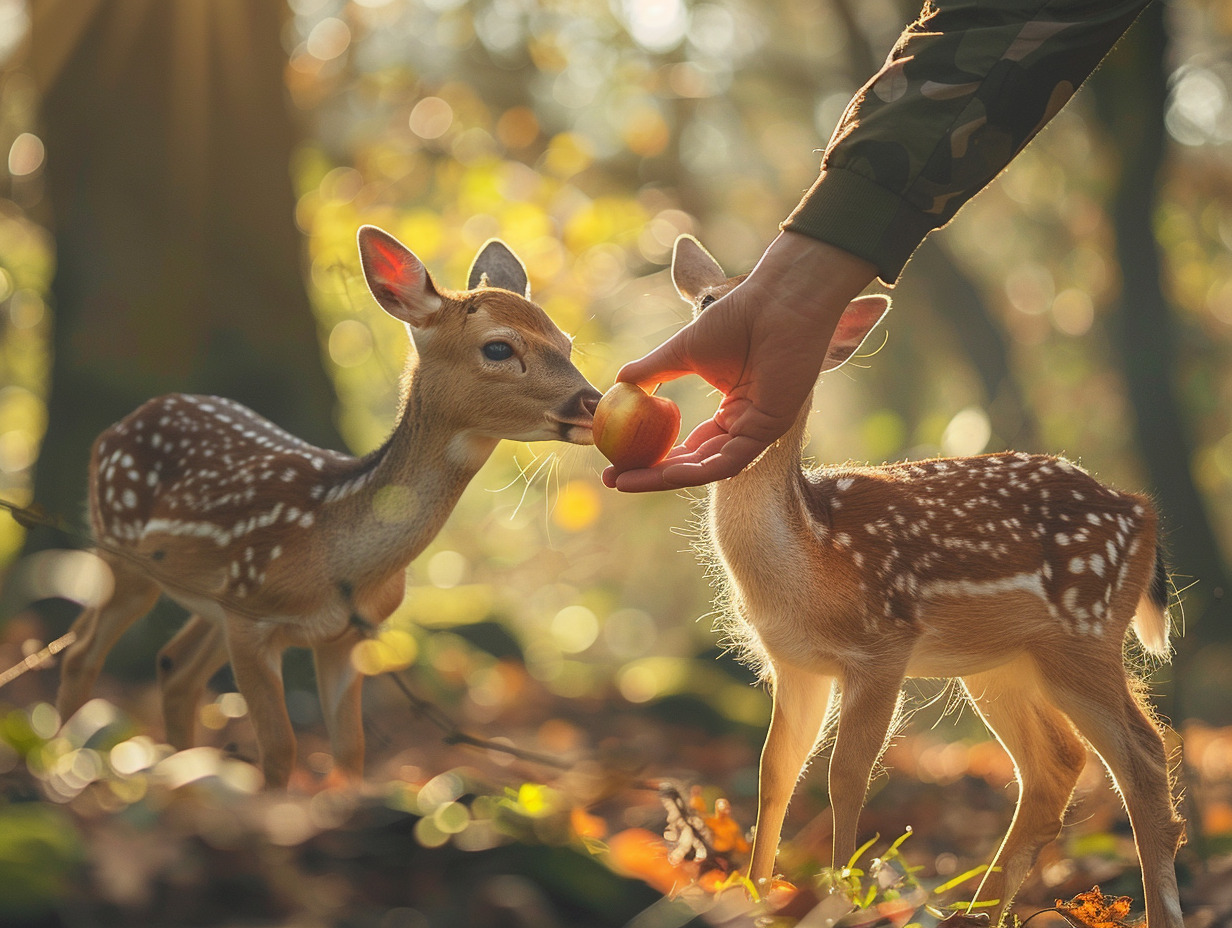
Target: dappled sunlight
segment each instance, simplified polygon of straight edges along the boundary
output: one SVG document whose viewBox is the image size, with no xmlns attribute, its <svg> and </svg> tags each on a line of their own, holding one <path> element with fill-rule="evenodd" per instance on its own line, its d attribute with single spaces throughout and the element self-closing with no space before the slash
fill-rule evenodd
<svg viewBox="0 0 1232 928">
<path fill-rule="evenodd" d="M 1014 764 L 971 714 L 932 728 L 924 710 L 890 746 L 860 827 L 873 842 L 858 865 L 829 872 L 830 814 L 823 749 L 790 805 L 779 861 L 783 878 L 756 902 L 745 877 L 769 697 L 714 632 L 713 589 L 693 550 L 701 492 L 622 495 L 602 487 L 603 456 L 592 446 L 502 442 L 406 575 L 406 597 L 343 666 L 363 679 L 369 775 L 357 785 L 335 761 L 306 654 L 291 654 L 284 677 L 299 760 L 289 793 L 262 793 L 254 713 L 227 670 L 217 673 L 191 716 L 199 746 L 179 751 L 164 743 L 155 655 L 183 618 L 171 608 L 138 623 L 104 670 L 95 698 L 66 720 L 52 706 L 69 616 L 110 597 L 112 569 L 91 553 L 82 499 L 49 497 L 34 475 L 51 462 L 84 475 L 95 418 L 135 393 L 248 391 L 254 409 L 288 395 L 314 398 L 298 424 L 360 456 L 383 445 L 399 412 L 401 371 L 416 347 L 371 296 L 355 253 L 357 227 L 384 227 L 420 257 L 441 290 L 462 289 L 478 249 L 499 237 L 525 262 L 532 297 L 573 341 L 572 362 L 597 389 L 691 319 L 667 272 L 677 237 L 695 234 L 733 274 L 749 270 L 816 175 L 820 153 L 853 94 L 885 57 L 907 15 L 891 0 L 833 3 L 666 0 L 531 3 L 482 0 L 287 0 L 265 46 L 226 5 L 139 3 L 126 16 L 98 0 L 63 5 L 41 55 L 26 48 L 38 4 L 0 3 L 0 488 L 0 581 L 0 737 L 0 920 L 56 912 L 152 925 L 194 911 L 201 921 L 425 928 L 429 895 L 452 914 L 547 925 L 543 912 L 578 912 L 578 924 L 681 924 L 700 913 L 720 924 L 831 924 L 857 904 L 889 924 L 938 921 L 924 907 L 968 899 L 1014 808 Z M 1064 453 L 1115 486 L 1160 494 L 1141 450 L 1166 423 L 1150 419 L 1139 436 L 1134 375 L 1169 363 L 1190 446 L 1165 448 L 1192 481 L 1225 553 L 1232 550 L 1232 86 L 1227 10 L 1211 0 L 1170 3 L 1164 169 L 1149 222 L 1163 272 L 1158 342 L 1128 354 L 1114 187 L 1131 158 L 1106 121 L 1117 87 L 1089 87 L 907 266 L 878 344 L 818 387 L 807 452 L 820 462 L 873 462 L 1015 450 Z M 1195 605 L 1172 670 L 1154 667 L 1150 681 L 1178 732 L 1174 769 L 1193 827 L 1181 860 L 1187 891 L 1213 899 L 1232 846 L 1232 732 L 1221 715 L 1232 685 L 1225 635 Z M 81 277 L 82 232 L 53 211 L 51 177 L 79 154 L 55 147 L 56 113 L 39 109 L 76 81 L 105 88 L 164 54 L 175 64 L 155 137 L 112 113 L 106 126 L 129 146 L 108 164 L 111 198 L 74 206 L 141 251 L 137 275 L 111 261 Z M 1082 774 L 1063 836 L 1046 850 L 1024 893 L 1023 915 L 1092 889 L 1141 894 L 1134 848 L 1115 790 L 1096 761 Z M 235 157 L 239 131 L 271 149 L 287 133 L 275 171 L 286 194 L 258 204 L 256 165 Z M 397 483 L 379 488 L 371 504 L 379 527 L 405 525 L 423 513 L 426 498 Z M 688 428 L 712 414 L 720 397 L 697 377 L 662 384 Z M 238 116 L 263 85 L 276 103 L 252 126 Z M 1186 538 L 1201 510 L 1164 519 L 1170 542 Z M 166 174 L 177 202 L 164 214 L 145 209 Z M 43 452 L 57 426 L 78 443 L 74 455 Z M 292 337 L 285 312 L 302 294 L 305 340 Z M 1188 589 L 1196 571 L 1174 557 L 1172 584 Z M 77 391 L 50 423 L 54 384 Z M 53 538 L 44 551 L 23 553 L 30 529 Z M 176 303 L 200 275 L 208 300 Z M 1226 603 L 1203 578 L 1189 595 Z M 154 49 L 163 15 L 174 41 Z"/>
</svg>

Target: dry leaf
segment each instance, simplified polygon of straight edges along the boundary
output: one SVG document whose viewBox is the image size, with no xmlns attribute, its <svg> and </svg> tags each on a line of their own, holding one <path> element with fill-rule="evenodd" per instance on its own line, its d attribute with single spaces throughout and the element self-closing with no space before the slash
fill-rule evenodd
<svg viewBox="0 0 1232 928">
<path fill-rule="evenodd" d="M 1103 894 L 1097 885 L 1090 891 L 1078 894 L 1068 902 L 1056 900 L 1056 910 L 1072 924 L 1081 928 L 1129 928 L 1125 920 L 1129 913 L 1132 900 L 1128 896 L 1114 897 Z"/>
<path fill-rule="evenodd" d="M 639 878 L 666 895 L 671 895 L 690 883 L 694 875 L 671 861 L 666 847 L 657 835 L 640 828 L 630 828 L 613 835 L 609 842 L 609 859 L 618 871 Z"/>
<path fill-rule="evenodd" d="M 731 807 L 728 800 L 721 798 L 716 800 L 714 815 L 704 816 L 703 821 L 710 831 L 712 836 L 711 845 L 714 851 L 722 853 L 733 851 L 746 854 L 750 848 L 741 826 L 731 815 Z"/>
<path fill-rule="evenodd" d="M 607 823 L 601 818 L 590 814 L 580 807 L 574 806 L 570 813 L 570 822 L 573 832 L 579 837 L 585 838 L 600 839 L 607 835 Z"/>
<path fill-rule="evenodd" d="M 674 785 L 665 783 L 660 788 L 660 799 L 667 813 L 667 823 L 663 835 L 670 848 L 669 858 L 674 865 L 686 861 L 701 861 L 709 858 L 713 837 L 701 814 L 704 810 L 704 803 L 701 799 L 699 791 L 695 786 L 688 801 Z"/>
</svg>

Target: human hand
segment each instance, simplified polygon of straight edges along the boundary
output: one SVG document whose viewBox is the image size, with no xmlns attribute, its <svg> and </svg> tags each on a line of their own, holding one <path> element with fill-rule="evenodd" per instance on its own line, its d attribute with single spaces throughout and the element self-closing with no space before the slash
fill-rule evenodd
<svg viewBox="0 0 1232 928">
<path fill-rule="evenodd" d="M 713 417 L 697 426 L 666 458 L 652 467 L 621 471 L 609 466 L 602 475 L 606 486 L 632 492 L 693 487 L 735 475 L 789 429 L 814 386 L 837 323 L 847 305 L 876 275 L 874 266 L 842 250 L 798 233 L 782 232 L 745 280 L 708 306 L 699 316 L 649 354 L 622 367 L 616 379 L 650 387 L 694 372 L 724 394 Z"/>
</svg>

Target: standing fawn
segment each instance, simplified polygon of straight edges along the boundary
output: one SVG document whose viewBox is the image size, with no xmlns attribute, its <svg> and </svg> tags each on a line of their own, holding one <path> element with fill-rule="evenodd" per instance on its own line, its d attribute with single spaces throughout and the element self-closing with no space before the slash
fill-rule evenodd
<svg viewBox="0 0 1232 928">
<path fill-rule="evenodd" d="M 728 631 L 772 688 L 772 716 L 760 764 L 759 805 L 749 876 L 756 886 L 771 878 L 786 806 L 829 718 L 838 720 L 829 771 L 834 865 L 844 866 L 856 849 L 857 821 L 874 766 L 893 730 L 905 677 L 959 678 L 970 701 L 1013 759 L 1020 791 L 1013 822 L 977 893 L 1000 921 L 1043 845 L 1057 837 L 1090 745 L 1104 761 L 1128 809 L 1142 869 L 1150 928 L 1183 928 L 1173 861 L 1184 831 L 1174 808 L 1163 740 L 1123 667 L 1123 644 L 1130 621 L 1145 651 L 1162 658 L 1168 651 L 1167 581 L 1157 544 L 1157 516 L 1147 498 L 1110 490 L 1064 458 L 1011 453 L 861 467 L 801 469 L 808 401 L 786 434 L 740 475 L 711 485 L 704 544 L 725 577 Z M 677 240 L 672 271 L 677 290 L 699 311 L 736 285 L 693 238 Z M 848 359 L 889 308 L 886 298 L 871 295 L 853 301 L 842 316 L 821 370 L 834 370 Z"/>
<path fill-rule="evenodd" d="M 280 656 L 289 645 L 312 648 L 320 697 L 337 768 L 346 776 L 362 777 L 364 747 L 359 678 L 349 659 L 365 624 L 380 624 L 403 600 L 406 567 L 436 535 L 464 489 L 502 438 L 526 441 L 554 439 L 590 445 L 593 414 L 599 395 L 570 361 L 571 342 L 531 300 L 526 270 L 505 244 L 492 240 L 477 255 L 464 292 L 438 288 L 417 256 L 379 228 L 364 226 L 357 237 L 366 284 L 382 309 L 407 325 L 414 345 L 406 370 L 400 414 L 391 436 L 380 448 L 361 458 L 312 447 L 232 400 L 176 394 L 152 400 L 100 435 L 93 448 L 89 474 L 89 512 L 98 552 L 114 574 L 114 591 L 106 605 L 85 610 L 74 625 L 78 640 L 65 652 L 57 708 L 65 720 L 86 701 L 109 650 L 130 625 L 149 610 L 162 591 L 193 614 L 159 654 L 158 668 L 168 740 L 174 747 L 191 747 L 197 703 L 209 677 L 229 660 L 253 721 L 266 786 L 285 787 L 294 767 L 295 739 L 284 702 Z"/>
</svg>

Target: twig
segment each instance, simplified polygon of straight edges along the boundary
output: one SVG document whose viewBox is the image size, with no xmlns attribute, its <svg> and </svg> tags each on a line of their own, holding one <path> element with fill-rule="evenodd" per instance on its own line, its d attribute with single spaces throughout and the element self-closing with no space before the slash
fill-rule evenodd
<svg viewBox="0 0 1232 928">
<path fill-rule="evenodd" d="M 518 759 L 562 770 L 571 769 L 573 765 L 560 758 L 473 735 L 465 731 L 443 710 L 435 704 L 416 695 L 398 672 L 390 672 L 387 676 L 408 700 L 414 712 L 442 731 L 444 743 L 465 745 L 506 754 Z M 367 638 L 372 639 L 378 634 L 372 624 L 357 614 L 352 613 L 351 623 Z"/>
<path fill-rule="evenodd" d="M 0 673 L 0 689 L 6 685 L 30 670 L 38 668 L 76 640 L 77 636 L 76 632 L 71 630 L 53 641 L 39 651 L 28 656 L 24 660 Z"/>
</svg>

